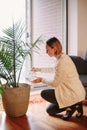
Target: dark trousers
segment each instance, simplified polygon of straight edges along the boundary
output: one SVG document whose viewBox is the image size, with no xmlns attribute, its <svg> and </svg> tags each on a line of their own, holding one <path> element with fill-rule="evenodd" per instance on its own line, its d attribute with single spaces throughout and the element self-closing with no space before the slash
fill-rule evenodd
<svg viewBox="0 0 87 130">
<path fill-rule="evenodd" d="M 66 107 L 62 108 L 59 108 L 59 106 L 56 99 L 54 89 L 45 89 L 47 90 L 43 90 L 41 93 L 42 98 L 43 98 L 47 101 L 51 103 L 47 108 L 46 110 L 48 114 L 49 113 L 51 115 L 53 115 L 61 112 L 66 110 Z"/>
</svg>

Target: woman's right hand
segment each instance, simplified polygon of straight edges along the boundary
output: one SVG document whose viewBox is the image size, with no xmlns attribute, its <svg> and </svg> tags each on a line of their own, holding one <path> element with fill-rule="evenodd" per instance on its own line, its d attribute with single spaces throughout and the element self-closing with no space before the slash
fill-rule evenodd
<svg viewBox="0 0 87 130">
<path fill-rule="evenodd" d="M 31 81 L 33 83 L 38 83 L 42 82 L 42 78 L 40 77 L 37 78 Z"/>
<path fill-rule="evenodd" d="M 33 67 L 31 70 L 31 71 L 36 72 L 40 71 L 42 69 Z"/>
</svg>

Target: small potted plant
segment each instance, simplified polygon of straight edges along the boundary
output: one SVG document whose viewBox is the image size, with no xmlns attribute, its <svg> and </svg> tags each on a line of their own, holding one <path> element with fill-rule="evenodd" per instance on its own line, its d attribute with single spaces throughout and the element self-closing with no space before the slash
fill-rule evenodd
<svg viewBox="0 0 87 130">
<path fill-rule="evenodd" d="M 41 37 L 38 38 L 35 42 L 31 44 L 25 43 L 22 39 L 22 37 L 24 33 L 24 25 L 19 22 L 16 23 L 11 26 L 13 27 L 8 27 L 8 28 L 3 30 L 3 36 L 0 37 L 0 92 L 2 96 L 2 100 L 3 106 L 7 115 L 9 116 L 16 117 L 23 116 L 27 111 L 29 103 L 30 90 L 30 86 L 28 84 L 24 83 L 20 83 L 20 77 L 23 65 L 27 55 L 29 55 L 30 59 L 32 58 L 32 52 L 31 52 L 33 48 L 37 46 L 38 45 L 36 44 L 41 42 Z M 5 83 L 3 85 L 2 81 L 4 78 Z M 30 61 L 31 63 L 31 60 Z"/>
</svg>

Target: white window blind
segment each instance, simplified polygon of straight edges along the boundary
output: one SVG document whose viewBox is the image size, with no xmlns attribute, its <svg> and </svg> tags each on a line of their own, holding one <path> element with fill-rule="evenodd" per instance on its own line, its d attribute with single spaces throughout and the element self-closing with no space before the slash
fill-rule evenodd
<svg viewBox="0 0 87 130">
<path fill-rule="evenodd" d="M 40 46 L 40 50 L 38 54 L 37 53 L 33 53 L 33 66 L 38 67 L 49 67 L 54 66 L 55 62 L 55 60 L 51 58 L 46 54 L 45 49 L 45 41 L 51 37 L 56 37 L 61 41 L 63 48 L 64 52 L 66 49 L 66 33 L 65 35 L 66 29 L 66 1 L 64 0 L 33 0 L 32 5 L 32 29 L 33 39 L 35 42 L 35 39 L 41 35 L 43 36 L 44 44 L 43 44 Z"/>
</svg>

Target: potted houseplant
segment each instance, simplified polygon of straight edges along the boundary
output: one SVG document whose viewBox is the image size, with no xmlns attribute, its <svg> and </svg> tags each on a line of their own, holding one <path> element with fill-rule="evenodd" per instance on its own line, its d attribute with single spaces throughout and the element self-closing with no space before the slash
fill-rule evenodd
<svg viewBox="0 0 87 130">
<path fill-rule="evenodd" d="M 22 24 L 19 22 L 18 22 L 9 27 L 8 28 L 3 30 L 3 36 L 0 37 L 0 92 L 2 96 L 2 101 L 6 114 L 13 117 L 17 117 L 22 116 L 26 113 L 28 106 L 29 103 L 30 87 L 28 84 L 24 83 L 20 83 L 20 77 L 23 65 L 27 55 L 29 55 L 31 60 L 32 58 L 32 54 L 31 52 L 33 48 L 37 46 L 37 42 L 38 44 L 41 40 L 41 37 L 38 38 L 34 43 L 30 44 L 25 43 L 22 39 L 23 33 L 24 35 L 24 29 L 25 31 L 23 24 Z M 5 83 L 3 84 L 2 82 L 4 78 Z"/>
</svg>

